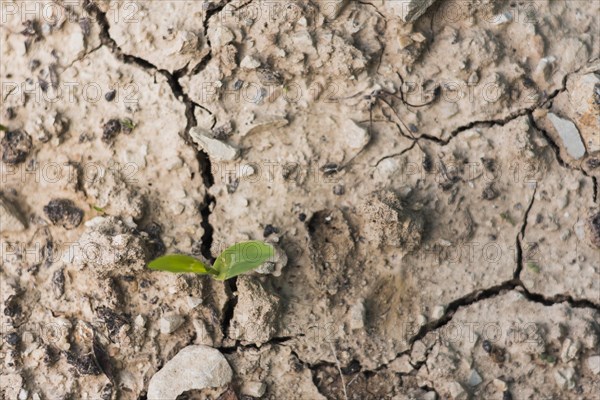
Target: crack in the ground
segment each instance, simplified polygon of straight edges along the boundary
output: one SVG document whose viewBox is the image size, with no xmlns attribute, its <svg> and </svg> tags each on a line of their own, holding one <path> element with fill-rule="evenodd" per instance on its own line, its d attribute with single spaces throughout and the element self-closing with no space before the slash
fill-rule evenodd
<svg viewBox="0 0 600 400">
<path fill-rule="evenodd" d="M 511 113 L 506 117 L 497 119 L 473 121 L 469 123 L 456 128 L 452 131 L 447 139 L 442 139 L 429 135 L 420 135 L 417 140 L 423 139 L 433 141 L 444 146 L 448 144 L 461 133 L 472 129 L 476 127 L 483 127 L 504 126 L 517 118 L 531 114 L 535 110 L 546 106 L 560 94 L 567 90 L 567 83 L 570 76 L 576 74 L 585 67 L 581 67 L 568 73 L 566 73 L 562 80 L 561 87 L 553 91 L 550 95 L 544 94 L 544 98 L 533 105 L 529 107 L 521 109 Z"/>
<path fill-rule="evenodd" d="M 527 209 L 526 209 L 521 227 L 516 239 L 516 254 L 517 258 L 516 263 L 517 264 L 514 272 L 513 279 L 520 280 L 520 276 L 523 268 L 523 253 L 522 242 L 524 239 L 528 221 L 529 214 L 532 208 L 535 201 L 535 196 L 537 192 L 537 182 L 533 191 L 532 197 Z"/>
<path fill-rule="evenodd" d="M 467 307 L 481 301 L 493 298 L 513 290 L 519 291 L 527 300 L 548 306 L 566 302 L 572 308 L 589 308 L 600 311 L 600 305 L 586 299 L 576 299 L 569 295 L 559 294 L 549 298 L 542 295 L 528 291 L 520 279 L 522 268 L 522 253 L 521 242 L 524 238 L 528 215 L 533 205 L 536 188 L 524 217 L 523 223 L 517 237 L 517 265 L 512 279 L 489 288 L 474 291 L 449 303 L 443 316 L 422 326 L 417 333 L 409 339 L 410 349 L 397 354 L 396 358 L 410 353 L 415 342 L 422 339 L 428 334 L 440 329 L 449 323 L 460 308 Z M 190 99 L 178 80 L 187 72 L 188 66 L 174 73 L 158 68 L 150 62 L 140 57 L 123 53 L 109 34 L 109 24 L 105 14 L 94 4 L 87 0 L 86 6 L 95 17 L 101 29 L 100 36 L 102 46 L 108 47 L 114 55 L 124 63 L 136 65 L 145 70 L 159 73 L 165 77 L 175 97 L 186 106 L 185 114 L 187 122 L 183 137 L 187 144 L 192 145 L 198 153 L 198 161 L 204 184 L 208 190 L 214 183 L 210 159 L 204 151 L 198 151 L 190 139 L 189 134 L 190 129 L 197 125 L 195 109 L 200 108 L 212 114 L 208 109 Z M 537 125 L 533 117 L 533 112 L 537 109 L 543 107 L 565 90 L 568 78 L 574 71 L 563 78 L 562 88 L 558 89 L 534 106 L 519 110 L 502 119 L 474 121 L 453 130 L 447 140 L 424 134 L 416 138 L 411 146 L 400 154 L 412 149 L 421 140 L 432 141 L 444 146 L 461 133 L 480 126 L 490 127 L 495 126 L 503 126 L 522 116 L 528 116 L 530 122 L 546 139 L 556 155 L 557 161 L 562 167 L 578 170 L 588 177 L 586 171 L 568 166 L 560 156 L 560 149 L 547 133 Z M 207 193 L 201 210 L 204 232 L 201 242 L 201 253 L 208 261 L 214 261 L 211 251 L 214 230 L 209 219 L 216 200 L 213 196 Z M 228 3 L 226 2 L 206 11 L 207 15 L 203 22 L 204 33 L 210 52 L 189 71 L 192 75 L 200 73 L 212 58 L 212 48 L 207 34 L 209 22 L 212 16 L 220 12 Z M 236 279 L 228 281 L 229 289 L 232 293 L 226 305 L 222 326 L 223 333 L 226 338 L 238 297 L 232 294 L 236 291 Z M 322 361 L 312 364 L 302 360 L 292 348 L 291 354 L 305 367 L 311 370 L 314 385 L 319 391 L 319 386 L 316 381 L 316 370 L 325 366 L 336 367 L 335 363 Z M 239 340 L 232 346 L 218 348 L 222 352 L 231 354 L 241 348 L 259 348 L 254 344 L 242 344 Z M 292 337 L 275 337 L 262 345 L 282 345 L 304 335 L 300 334 Z M 389 363 L 383 364 L 374 371 L 365 370 L 358 362 L 358 369 L 351 374 L 373 372 L 386 367 Z M 594 202 L 597 201 L 598 184 L 595 177 L 591 177 L 594 184 Z M 416 371 L 425 362 L 414 365 Z M 393 155 L 380 159 L 378 163 L 387 158 L 397 156 Z"/>
<path fill-rule="evenodd" d="M 191 100 L 189 96 L 183 89 L 179 81 L 180 77 L 187 72 L 187 66 L 173 73 L 159 68 L 143 58 L 123 53 L 109 33 L 110 26 L 106 15 L 94 3 L 88 3 L 87 6 L 101 28 L 100 35 L 101 43 L 108 48 L 118 59 L 127 64 L 132 64 L 150 72 L 157 72 L 165 77 L 174 96 L 185 105 L 186 128 L 181 135 L 186 144 L 192 146 L 197 153 L 198 164 L 204 185 L 207 190 L 200 209 L 201 217 L 201 225 L 204 232 L 200 241 L 200 253 L 211 264 L 215 259 L 211 251 L 213 240 L 214 229 L 210 221 L 210 216 L 216 204 L 216 198 L 207 191 L 214 183 L 211 161 L 207 153 L 198 149 L 191 139 L 189 131 L 198 124 L 195 114 L 196 108 L 200 108 L 212 115 L 212 112 L 203 106 Z M 236 293 L 236 278 L 224 282 L 230 295 L 226 304 L 222 324 L 222 332 L 226 338 L 237 301 Z M 207 35 L 208 23 L 212 15 L 221 11 L 228 4 L 226 3 L 207 10 L 207 15 L 203 23 L 205 37 L 210 48 L 210 42 Z M 210 60 L 212 49 L 211 47 L 209 54 L 191 71 L 198 74 L 197 67 Z"/>
<path fill-rule="evenodd" d="M 203 35 L 206 41 L 206 44 L 209 50 L 209 51 L 191 70 L 191 75 L 195 75 L 203 71 L 212 59 L 213 55 L 213 49 L 208 35 L 208 31 L 210 20 L 212 16 L 221 12 L 229 3 L 225 1 L 225 3 L 216 5 L 212 3 L 204 3 L 208 6 L 206 9 L 206 16 L 203 21 Z"/>
</svg>

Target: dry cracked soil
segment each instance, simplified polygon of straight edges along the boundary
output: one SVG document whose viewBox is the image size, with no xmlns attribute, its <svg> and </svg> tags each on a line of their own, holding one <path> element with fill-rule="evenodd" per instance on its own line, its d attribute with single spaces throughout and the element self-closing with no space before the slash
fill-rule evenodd
<svg viewBox="0 0 600 400">
<path fill-rule="evenodd" d="M 1 154 L 0 227 L 0 397 L 7 400 L 336 399 L 491 399 L 597 399 L 600 392 L 600 2 L 596 0 L 203 0 L 191 1 L 92 0 L 0 1 Z M 245 240 L 266 240 L 277 249 L 276 257 L 255 271 L 224 282 L 192 274 L 172 274 L 147 269 L 147 262 L 165 253 L 185 253 L 210 262 L 227 246 Z"/>
</svg>

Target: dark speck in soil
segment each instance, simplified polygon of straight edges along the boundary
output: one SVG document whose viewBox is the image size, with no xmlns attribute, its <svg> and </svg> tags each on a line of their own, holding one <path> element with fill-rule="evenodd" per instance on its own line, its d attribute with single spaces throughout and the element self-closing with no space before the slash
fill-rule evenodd
<svg viewBox="0 0 600 400">
<path fill-rule="evenodd" d="M 108 332 L 111 340 L 115 339 L 118 334 L 121 327 L 129 323 L 127 318 L 123 315 L 119 314 L 105 306 L 100 306 L 97 310 L 98 317 L 103 321 Z"/>
<path fill-rule="evenodd" d="M 333 194 L 339 196 L 343 195 L 345 192 L 345 187 L 342 185 L 335 185 L 333 188 Z"/>
<path fill-rule="evenodd" d="M 102 140 L 105 142 L 109 142 L 113 140 L 121 131 L 122 128 L 121 123 L 118 119 L 111 119 L 104 125 L 103 130 Z"/>
<path fill-rule="evenodd" d="M 491 342 L 488 340 L 484 340 L 482 344 L 482 346 L 483 350 L 487 353 L 491 353 L 491 352 L 493 348 Z"/>
<path fill-rule="evenodd" d="M 279 229 L 270 224 L 267 224 L 264 229 L 263 234 L 263 235 L 265 238 L 275 233 L 279 233 Z"/>
<path fill-rule="evenodd" d="M 19 342 L 19 337 L 17 333 L 13 332 L 12 332 L 7 335 L 6 340 L 7 343 L 12 346 L 16 346 Z"/>
<path fill-rule="evenodd" d="M 116 90 L 111 90 L 105 94 L 105 100 L 109 102 L 111 102 L 115 99 L 116 95 Z"/>
<path fill-rule="evenodd" d="M 75 367 L 79 374 L 84 375 L 100 375 L 102 372 L 93 354 L 79 355 L 71 352 L 67 352 L 66 355 L 67 363 Z"/>
<path fill-rule="evenodd" d="M 600 165 L 600 159 L 596 158 L 591 158 L 587 160 L 587 164 L 588 168 L 593 169 L 595 169 L 599 167 Z"/>
<path fill-rule="evenodd" d="M 74 204 L 71 200 L 65 199 L 52 199 L 43 209 L 48 219 L 55 225 L 60 225 L 67 229 L 72 229 L 77 227 L 82 222 L 84 212 Z"/>
</svg>

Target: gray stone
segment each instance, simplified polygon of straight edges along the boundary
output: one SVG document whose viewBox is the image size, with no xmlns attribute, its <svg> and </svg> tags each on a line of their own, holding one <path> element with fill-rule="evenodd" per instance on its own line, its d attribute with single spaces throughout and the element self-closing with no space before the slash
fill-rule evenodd
<svg viewBox="0 0 600 400">
<path fill-rule="evenodd" d="M 346 140 L 347 146 L 354 150 L 361 150 L 368 144 L 370 140 L 370 136 L 367 130 L 363 128 L 356 124 L 353 120 L 348 119 L 343 122 L 341 128 L 344 136 Z"/>
<path fill-rule="evenodd" d="M 567 367 L 558 370 L 554 372 L 555 381 L 559 388 L 563 389 L 567 389 L 569 390 L 575 387 L 574 377 L 575 373 L 574 369 L 571 367 Z"/>
<path fill-rule="evenodd" d="M 470 376 L 467 382 L 467 383 L 470 387 L 474 387 L 478 385 L 483 381 L 482 378 L 478 372 L 474 369 L 472 370 L 471 371 Z"/>
<path fill-rule="evenodd" d="M 15 206 L 7 200 L 0 195 L 0 232 L 11 231 L 15 232 L 18 231 L 23 231 L 26 227 L 26 223 L 25 221 Z"/>
<path fill-rule="evenodd" d="M 192 139 L 202 150 L 206 151 L 211 158 L 222 161 L 231 161 L 236 159 L 239 155 L 239 149 L 219 140 L 213 138 L 210 131 L 197 127 L 190 129 L 190 135 Z"/>
<path fill-rule="evenodd" d="M 595 355 L 597 356 L 592 356 L 587 359 L 587 365 L 590 369 L 595 375 L 599 375 L 600 373 L 600 355 Z"/>
<path fill-rule="evenodd" d="M 177 314 L 167 314 L 162 317 L 160 321 L 160 329 L 161 333 L 166 334 L 170 334 L 177 330 L 184 322 L 184 318 Z"/>
<path fill-rule="evenodd" d="M 193 345 L 184 348 L 170 360 L 150 379 L 147 396 L 148 400 L 174 400 L 181 394 L 187 391 L 223 387 L 230 383 L 232 376 L 232 370 L 224 356 L 218 350 L 202 345 Z"/>
<path fill-rule="evenodd" d="M 575 159 L 579 159 L 583 157 L 586 151 L 580 135 L 578 129 L 572 121 L 565 119 L 559 117 L 553 113 L 549 113 L 548 116 L 553 125 L 560 136 L 565 147 L 569 155 Z"/>
<path fill-rule="evenodd" d="M 250 56 L 245 56 L 242 60 L 240 64 L 241 68 L 248 69 L 252 70 L 257 68 L 261 65 L 260 61 L 256 60 L 256 59 Z"/>
</svg>

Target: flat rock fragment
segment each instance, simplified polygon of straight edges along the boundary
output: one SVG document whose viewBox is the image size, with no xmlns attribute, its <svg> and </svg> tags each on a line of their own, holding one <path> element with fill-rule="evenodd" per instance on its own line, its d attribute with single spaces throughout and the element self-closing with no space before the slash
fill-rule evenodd
<svg viewBox="0 0 600 400">
<path fill-rule="evenodd" d="M 549 113 L 548 116 L 553 125 L 560 136 L 567 151 L 574 159 L 581 159 L 585 154 L 585 148 L 578 130 L 576 126 L 572 121 L 565 119 L 559 117 L 553 113 Z"/>
<path fill-rule="evenodd" d="M 232 380 L 232 370 L 224 356 L 217 349 L 202 345 L 192 345 L 184 348 L 165 364 L 163 368 L 151 377 L 147 396 L 148 400 L 174 400 L 185 391 L 224 387 Z"/>
</svg>

